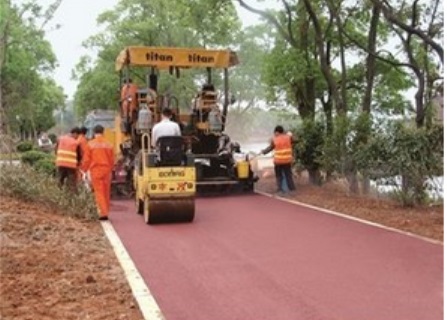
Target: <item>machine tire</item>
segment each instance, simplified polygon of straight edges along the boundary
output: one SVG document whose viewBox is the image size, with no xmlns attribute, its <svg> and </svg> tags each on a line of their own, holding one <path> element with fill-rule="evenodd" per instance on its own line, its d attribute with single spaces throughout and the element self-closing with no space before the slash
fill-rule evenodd
<svg viewBox="0 0 447 320">
<path fill-rule="evenodd" d="M 144 212 L 144 202 L 136 196 L 136 204 L 135 202 L 136 208 L 136 213 L 140 215 L 142 215 Z"/>
</svg>

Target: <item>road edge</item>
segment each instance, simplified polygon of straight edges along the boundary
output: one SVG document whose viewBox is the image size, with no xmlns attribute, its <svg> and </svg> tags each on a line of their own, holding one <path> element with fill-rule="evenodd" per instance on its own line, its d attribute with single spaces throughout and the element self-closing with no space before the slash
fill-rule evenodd
<svg viewBox="0 0 447 320">
<path fill-rule="evenodd" d="M 374 222 L 362 219 L 343 213 L 315 206 L 298 201 L 278 196 L 273 195 L 269 193 L 264 192 L 255 190 L 255 193 L 265 196 L 277 199 L 288 203 L 297 204 L 301 206 L 319 211 L 324 213 L 333 215 L 350 220 L 351 220 L 368 225 L 397 233 L 415 238 L 434 244 L 443 246 L 445 244 L 441 241 L 422 236 L 409 232 L 390 227 Z"/>
<path fill-rule="evenodd" d="M 131 288 L 132 293 L 136 301 L 143 316 L 144 320 L 165 320 L 165 318 L 155 299 L 135 265 L 133 261 L 124 246 L 110 221 L 100 221 L 101 225 L 105 234 L 107 237 L 124 272 L 124 274 Z"/>
</svg>

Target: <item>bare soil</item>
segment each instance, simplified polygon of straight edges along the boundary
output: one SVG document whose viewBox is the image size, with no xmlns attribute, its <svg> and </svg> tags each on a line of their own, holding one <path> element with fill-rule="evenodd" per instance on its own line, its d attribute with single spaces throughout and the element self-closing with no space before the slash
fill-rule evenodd
<svg viewBox="0 0 447 320">
<path fill-rule="evenodd" d="M 25 203 L 12 198 L 2 197 L 0 203 L 0 320 L 13 319 L 17 320 L 34 319 L 44 320 L 49 319 L 124 319 L 135 320 L 143 319 L 119 264 L 109 243 L 98 221 L 84 221 L 62 215 L 58 212 L 37 204 Z M 297 191 L 287 196 L 287 198 L 347 214 L 433 239 L 443 241 L 443 206 L 436 206 L 420 208 L 402 208 L 397 203 L 385 199 L 348 195 L 342 185 L 332 184 L 321 187 L 310 186 L 304 181 L 297 179 Z M 257 183 L 257 190 L 270 193 L 275 191 L 274 177 L 264 177 Z"/>
<path fill-rule="evenodd" d="M 0 204 L 0 319 L 34 320 L 59 319 L 63 320 L 80 319 L 106 319 L 139 320 L 143 318 L 133 297 L 122 270 L 107 239 L 103 233 L 101 225 L 96 221 L 84 221 L 65 216 L 40 205 L 21 202 L 15 199 L 2 197 Z"/>
</svg>

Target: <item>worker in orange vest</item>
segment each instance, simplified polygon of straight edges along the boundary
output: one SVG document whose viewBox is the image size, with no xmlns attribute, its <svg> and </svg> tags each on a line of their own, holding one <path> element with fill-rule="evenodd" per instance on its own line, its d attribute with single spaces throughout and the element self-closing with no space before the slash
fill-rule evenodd
<svg viewBox="0 0 447 320">
<path fill-rule="evenodd" d="M 110 194 L 111 188 L 112 172 L 114 165 L 114 161 L 113 146 L 103 137 L 104 129 L 101 125 L 94 126 L 94 139 L 88 142 L 85 155 L 83 155 L 81 169 L 85 172 L 89 171 L 96 202 L 99 212 L 99 220 L 108 220 L 110 205 Z"/>
<path fill-rule="evenodd" d="M 293 179 L 292 170 L 293 154 L 292 141 L 292 137 L 291 133 L 285 133 L 283 126 L 277 125 L 274 130 L 274 136 L 271 141 L 268 147 L 261 151 L 261 154 L 266 154 L 273 150 L 274 152 L 274 167 L 277 185 L 277 193 L 284 193 L 288 191 L 283 188 L 283 186 L 287 186 L 288 190 L 291 191 L 296 190 L 296 188 Z"/>
<path fill-rule="evenodd" d="M 71 129 L 70 133 L 59 138 L 55 147 L 57 174 L 58 174 L 59 186 L 62 187 L 65 183 L 72 191 L 76 191 L 76 178 L 78 167 L 80 163 L 81 159 L 81 153 L 79 145 L 77 141 L 78 136 L 79 132 L 79 128 L 75 127 L 76 128 Z"/>
</svg>

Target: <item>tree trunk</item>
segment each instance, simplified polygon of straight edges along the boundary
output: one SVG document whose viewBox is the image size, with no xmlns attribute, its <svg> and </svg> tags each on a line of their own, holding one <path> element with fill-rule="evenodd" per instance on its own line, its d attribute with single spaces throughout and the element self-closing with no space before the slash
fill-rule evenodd
<svg viewBox="0 0 447 320">
<path fill-rule="evenodd" d="M 332 136 L 333 132 L 333 127 L 332 106 L 332 101 L 330 93 L 329 92 L 329 97 L 327 101 L 324 101 L 323 97 L 320 100 L 323 106 L 323 110 L 325 115 L 326 125 L 326 138 L 330 138 Z M 333 170 L 328 168 L 326 171 L 326 182 L 332 181 L 333 177 Z"/>
<path fill-rule="evenodd" d="M 315 116 L 315 99 L 314 95 L 315 89 L 315 82 L 313 78 L 307 78 L 298 84 L 296 84 L 294 89 L 295 93 L 295 99 L 298 105 L 298 111 L 301 118 L 304 119 L 314 120 Z"/>
<path fill-rule="evenodd" d="M 367 57 L 366 68 L 366 86 L 365 93 L 363 98 L 362 107 L 362 112 L 366 114 L 369 119 L 371 112 L 371 108 L 373 88 L 374 84 L 375 73 L 376 59 L 375 55 L 376 51 L 377 31 L 380 15 L 380 9 L 377 5 L 373 5 L 370 26 L 368 42 L 368 51 L 369 53 Z M 369 194 L 370 190 L 370 181 L 369 174 L 367 170 L 363 170 L 362 190 L 363 194 Z M 368 142 L 369 134 L 369 127 L 367 132 L 364 134 L 364 138 L 361 142 L 365 144 Z"/>
<path fill-rule="evenodd" d="M 308 170 L 309 179 L 309 183 L 313 185 L 321 185 L 322 183 L 322 179 L 320 170 L 316 169 L 308 169 L 307 172 Z"/>
<path fill-rule="evenodd" d="M 424 124 L 425 115 L 424 102 L 425 80 L 424 74 L 422 72 L 418 72 L 417 74 L 418 82 L 418 89 L 415 95 L 416 109 L 416 122 L 417 128 L 422 128 Z"/>
<path fill-rule="evenodd" d="M 349 192 L 352 194 L 359 194 L 359 186 L 357 172 L 356 170 L 351 170 L 346 173 L 346 175 L 349 185 Z"/>
<path fill-rule="evenodd" d="M 3 16 L 6 19 L 0 22 L 0 135 L 9 133 L 7 120 L 6 109 L 4 102 L 3 89 L 4 91 L 3 75 L 2 71 L 6 60 L 7 48 L 7 42 L 9 27 L 8 11 L 10 10 L 11 5 L 10 0 L 6 0 L 4 4 L 3 11 L 4 9 Z"/>
<path fill-rule="evenodd" d="M 336 107 L 337 113 L 341 115 L 346 114 L 345 102 L 343 101 L 339 91 L 334 77 L 331 69 L 327 62 L 327 55 L 325 49 L 325 44 L 323 38 L 323 31 L 321 25 L 310 1 L 311 0 L 304 0 L 305 6 L 313 23 L 315 32 L 315 36 L 316 44 L 320 62 L 320 68 L 327 83 L 333 95 L 334 102 Z"/>
</svg>

